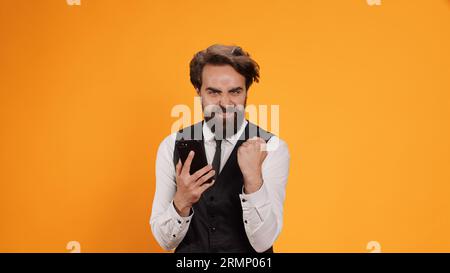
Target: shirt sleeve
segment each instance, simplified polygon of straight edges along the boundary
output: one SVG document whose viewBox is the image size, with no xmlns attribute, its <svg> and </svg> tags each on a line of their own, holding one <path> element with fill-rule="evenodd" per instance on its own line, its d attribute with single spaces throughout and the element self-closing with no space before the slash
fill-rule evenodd
<svg viewBox="0 0 450 273">
<path fill-rule="evenodd" d="M 277 238 L 281 231 L 283 220 L 283 208 L 285 197 L 285 193 L 289 169 L 290 157 L 289 151 L 286 143 L 274 135 L 267 143 L 268 149 L 268 154 L 262 165 L 263 184 L 259 190 L 250 194 L 240 194 L 240 198 L 243 212 L 243 218 L 245 230 L 248 238 L 253 248 L 258 252 L 263 252 L 270 248 Z"/>
<path fill-rule="evenodd" d="M 173 163 L 173 154 L 176 135 L 172 134 L 163 140 L 158 149 L 156 160 L 156 189 L 152 207 L 152 211 L 150 219 L 150 224 L 153 235 L 160 246 L 166 250 L 171 250 L 177 247 L 180 242 L 182 241 L 186 234 L 193 215 L 193 209 L 188 217 L 183 217 L 179 215 L 174 206 L 173 200 L 176 190 L 176 178 L 175 167 Z"/>
</svg>

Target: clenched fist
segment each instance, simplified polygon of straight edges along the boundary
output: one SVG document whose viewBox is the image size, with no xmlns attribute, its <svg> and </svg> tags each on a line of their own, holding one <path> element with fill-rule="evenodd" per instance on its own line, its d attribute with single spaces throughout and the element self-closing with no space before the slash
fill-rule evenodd
<svg viewBox="0 0 450 273">
<path fill-rule="evenodd" d="M 255 137 L 244 142 L 238 149 L 237 157 L 239 166 L 243 175 L 244 181 L 244 193 L 249 194 L 257 191 L 261 186 L 263 182 L 262 177 L 262 166 L 263 162 L 267 155 L 266 147 L 266 143 L 263 138 Z"/>
</svg>

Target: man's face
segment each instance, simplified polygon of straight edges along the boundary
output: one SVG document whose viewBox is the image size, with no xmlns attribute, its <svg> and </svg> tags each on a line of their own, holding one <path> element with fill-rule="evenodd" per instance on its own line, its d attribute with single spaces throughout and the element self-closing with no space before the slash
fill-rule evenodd
<svg viewBox="0 0 450 273">
<path fill-rule="evenodd" d="M 202 74 L 202 84 L 201 89 L 197 91 L 202 100 L 202 107 L 206 121 L 208 126 L 217 125 L 212 128 L 216 135 L 225 137 L 233 135 L 237 130 L 244 120 L 244 116 L 247 96 L 247 91 L 245 85 L 245 77 L 240 74 L 230 65 L 210 65 L 208 64 L 204 66 Z"/>
</svg>

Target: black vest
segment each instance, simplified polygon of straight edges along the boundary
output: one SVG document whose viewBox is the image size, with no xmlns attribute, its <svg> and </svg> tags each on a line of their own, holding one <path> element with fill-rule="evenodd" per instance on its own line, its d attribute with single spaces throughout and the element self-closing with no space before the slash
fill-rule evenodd
<svg viewBox="0 0 450 273">
<path fill-rule="evenodd" d="M 272 134 L 260 128 L 256 125 L 248 122 L 244 132 L 237 142 L 222 170 L 218 176 L 214 185 L 203 193 L 199 201 L 193 205 L 194 213 L 187 234 L 178 246 L 175 251 L 180 253 L 191 252 L 199 252 L 203 253 L 216 252 L 226 252 L 230 253 L 247 252 L 255 252 L 249 241 L 245 231 L 242 213 L 241 201 L 238 195 L 242 193 L 243 185 L 243 176 L 238 165 L 237 158 L 237 150 L 241 144 L 251 137 L 258 136 L 267 141 L 271 138 Z M 184 139 L 196 139 L 201 140 L 204 154 L 203 130 L 202 132 L 203 121 L 180 130 L 177 135 L 177 140 Z M 176 149 L 174 149 L 174 165 L 178 162 L 179 157 Z M 273 248 L 271 247 L 265 252 L 273 252 Z"/>
</svg>

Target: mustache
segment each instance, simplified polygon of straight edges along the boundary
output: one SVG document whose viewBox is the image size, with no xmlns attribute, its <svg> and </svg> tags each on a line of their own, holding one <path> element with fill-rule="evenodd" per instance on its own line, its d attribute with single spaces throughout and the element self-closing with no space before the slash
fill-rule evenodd
<svg viewBox="0 0 450 273">
<path fill-rule="evenodd" d="M 211 117 L 218 113 L 222 114 L 223 113 L 240 113 L 244 112 L 244 105 L 230 106 L 212 105 L 208 105 L 204 107 L 204 114 Z"/>
</svg>

